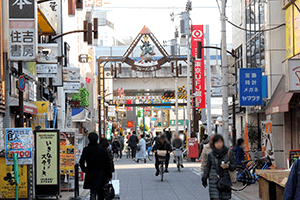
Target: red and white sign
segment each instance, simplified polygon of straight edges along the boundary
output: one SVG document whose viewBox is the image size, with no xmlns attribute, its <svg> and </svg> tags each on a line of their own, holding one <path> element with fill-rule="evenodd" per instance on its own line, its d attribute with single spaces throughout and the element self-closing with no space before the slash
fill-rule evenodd
<svg viewBox="0 0 300 200">
<path fill-rule="evenodd" d="M 197 53 L 197 42 L 202 42 L 202 46 L 204 44 L 204 40 L 203 25 L 192 25 L 191 28 L 191 33 L 192 37 L 191 42 L 192 56 L 195 57 L 196 57 Z M 202 56 L 204 52 L 204 51 L 203 49 Z"/>
<path fill-rule="evenodd" d="M 201 60 L 197 59 L 195 62 L 194 72 L 195 78 L 195 86 L 196 100 L 199 105 L 197 108 L 205 108 L 205 80 L 204 69 L 205 71 L 204 64 L 204 60 L 203 56 Z M 197 52 L 197 42 L 198 42 L 202 41 L 202 45 L 204 44 L 204 40 L 203 25 L 193 25 L 191 28 L 192 40 L 191 44 L 192 52 L 192 56 L 196 58 Z M 202 48 L 202 55 L 204 55 L 204 48 L 203 50 Z"/>
<path fill-rule="evenodd" d="M 86 83 L 90 84 L 91 82 L 91 78 L 86 77 Z"/>
</svg>

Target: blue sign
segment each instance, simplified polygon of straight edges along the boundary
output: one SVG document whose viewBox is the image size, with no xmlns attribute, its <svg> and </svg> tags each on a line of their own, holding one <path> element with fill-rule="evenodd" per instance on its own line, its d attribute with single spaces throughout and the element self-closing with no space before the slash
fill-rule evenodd
<svg viewBox="0 0 300 200">
<path fill-rule="evenodd" d="M 24 91 L 26 86 L 26 81 L 24 77 L 25 76 L 20 76 L 18 82 L 18 87 L 20 91 Z"/>
<path fill-rule="evenodd" d="M 22 165 L 27 164 L 32 164 L 32 152 L 34 141 L 33 133 L 31 128 L 9 128 L 5 130 L 5 151 L 6 165 L 13 165 L 14 163 L 14 154 L 18 154 L 19 164 Z"/>
<path fill-rule="evenodd" d="M 239 71 L 239 102 L 240 106 L 250 106 L 263 105 L 262 90 L 262 68 L 240 68 Z"/>
</svg>

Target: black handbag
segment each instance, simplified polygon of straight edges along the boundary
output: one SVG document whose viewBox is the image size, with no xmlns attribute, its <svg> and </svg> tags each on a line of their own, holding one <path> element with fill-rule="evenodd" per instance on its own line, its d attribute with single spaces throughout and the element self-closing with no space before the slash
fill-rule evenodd
<svg viewBox="0 0 300 200">
<path fill-rule="evenodd" d="M 115 196 L 115 191 L 113 187 L 112 183 L 107 183 L 105 184 L 103 190 L 104 188 L 104 198 L 107 200 L 112 200 Z"/>
<path fill-rule="evenodd" d="M 231 178 L 227 178 L 218 176 L 219 179 L 217 183 L 217 188 L 221 191 L 230 191 L 231 189 L 232 183 L 230 179 Z"/>
</svg>

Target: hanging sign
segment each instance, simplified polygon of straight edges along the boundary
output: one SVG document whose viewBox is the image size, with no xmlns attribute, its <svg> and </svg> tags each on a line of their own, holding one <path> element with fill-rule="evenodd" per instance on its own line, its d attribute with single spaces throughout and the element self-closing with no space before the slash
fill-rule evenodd
<svg viewBox="0 0 300 200">
<path fill-rule="evenodd" d="M 10 128 L 5 130 L 5 152 L 6 164 L 9 165 L 13 165 L 14 163 L 14 154 L 18 154 L 19 163 L 20 165 L 27 164 L 32 164 L 32 158 L 33 138 L 33 134 L 31 128 Z"/>
<path fill-rule="evenodd" d="M 239 102 L 240 106 L 250 106 L 263 105 L 262 90 L 262 68 L 240 68 L 239 71 Z"/>
<path fill-rule="evenodd" d="M 28 0 L 9 0 L 9 59 L 12 61 L 31 61 L 35 60 L 36 56 L 37 47 L 36 14 L 36 1 Z"/>
<path fill-rule="evenodd" d="M 204 44 L 204 40 L 203 25 L 192 25 L 191 28 L 191 34 L 192 36 L 191 41 L 192 57 L 196 58 L 197 52 L 197 42 L 202 42 L 202 44 Z M 204 55 L 204 49 L 201 50 L 203 50 L 202 55 Z M 204 61 L 203 57 L 202 60 Z"/>
</svg>

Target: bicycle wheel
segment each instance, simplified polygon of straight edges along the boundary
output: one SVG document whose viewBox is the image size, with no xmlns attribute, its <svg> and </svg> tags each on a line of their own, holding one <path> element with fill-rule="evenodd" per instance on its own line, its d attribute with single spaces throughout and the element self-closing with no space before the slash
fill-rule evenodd
<svg viewBox="0 0 300 200">
<path fill-rule="evenodd" d="M 161 163 L 160 168 L 161 181 L 163 181 L 163 176 L 164 170 L 163 163 Z"/>
<path fill-rule="evenodd" d="M 249 173 L 245 168 L 241 166 L 237 166 L 236 170 L 237 176 L 237 181 L 233 183 L 232 184 L 232 190 L 235 191 L 240 191 L 244 189 L 248 186 L 249 183 L 251 183 L 251 177 Z"/>
</svg>

